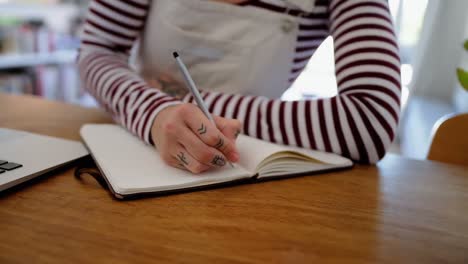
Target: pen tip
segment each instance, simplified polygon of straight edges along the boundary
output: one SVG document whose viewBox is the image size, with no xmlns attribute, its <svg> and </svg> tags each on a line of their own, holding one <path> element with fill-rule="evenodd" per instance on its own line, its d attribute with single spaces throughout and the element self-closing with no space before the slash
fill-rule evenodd
<svg viewBox="0 0 468 264">
<path fill-rule="evenodd" d="M 177 52 L 173 52 L 173 54 L 174 58 L 180 57 L 179 56 L 179 54 Z"/>
</svg>

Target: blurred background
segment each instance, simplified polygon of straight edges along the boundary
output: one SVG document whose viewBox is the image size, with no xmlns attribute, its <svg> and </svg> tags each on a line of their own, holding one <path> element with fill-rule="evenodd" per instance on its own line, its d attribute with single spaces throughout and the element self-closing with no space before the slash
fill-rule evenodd
<svg viewBox="0 0 468 264">
<path fill-rule="evenodd" d="M 468 92 L 460 87 L 456 77 L 456 68 L 460 66 L 468 70 L 468 53 L 463 50 L 463 41 L 468 38 L 468 0 L 388 0 L 391 10 L 401 50 L 403 94 L 400 132 L 391 151 L 409 157 L 422 159 L 426 157 L 431 138 L 431 132 L 434 125 L 444 115 L 456 112 L 468 112 Z M 0 92 L 16 94 L 31 94 L 54 100 L 58 100 L 90 107 L 96 107 L 95 101 L 81 88 L 76 68 L 74 64 L 79 44 L 79 33 L 86 14 L 87 0 L 0 0 Z M 336 95 L 336 82 L 334 75 L 333 40 L 329 37 L 321 46 L 299 78 L 283 96 L 286 101 Z"/>
<path fill-rule="evenodd" d="M 39 95 L 50 99 L 61 100 L 74 103 L 80 103 L 80 99 L 83 95 L 79 88 L 76 70 L 74 63 L 79 45 L 78 32 L 85 16 L 87 1 L 30 0 L 18 1 L 0 0 L 0 91 L 10 93 Z"/>
</svg>

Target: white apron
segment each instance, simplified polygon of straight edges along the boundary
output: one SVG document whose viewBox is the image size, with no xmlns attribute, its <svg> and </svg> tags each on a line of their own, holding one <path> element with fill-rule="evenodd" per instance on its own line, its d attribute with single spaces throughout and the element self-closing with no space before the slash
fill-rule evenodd
<svg viewBox="0 0 468 264">
<path fill-rule="evenodd" d="M 149 11 L 145 29 L 140 42 L 137 64 L 140 72 L 145 79 L 165 80 L 171 79 L 182 84 L 184 82 L 172 56 L 173 51 L 177 51 L 187 66 L 198 88 L 204 90 L 279 98 L 284 91 L 289 85 L 289 78 L 297 42 L 299 17 L 258 8 L 241 6 L 209 0 L 153 0 Z M 308 12 L 314 8 L 314 0 L 286 0 L 288 6 Z M 188 92 L 185 88 L 178 91 L 164 91 L 172 95 L 182 96 Z"/>
</svg>

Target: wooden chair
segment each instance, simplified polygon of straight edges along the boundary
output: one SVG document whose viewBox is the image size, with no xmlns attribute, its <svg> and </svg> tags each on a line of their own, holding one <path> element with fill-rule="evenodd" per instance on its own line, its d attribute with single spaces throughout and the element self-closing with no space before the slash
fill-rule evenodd
<svg viewBox="0 0 468 264">
<path fill-rule="evenodd" d="M 430 160 L 438 161 L 468 166 L 468 113 L 462 114 L 451 114 L 444 117 L 439 120 L 434 127 L 431 146 L 427 158 Z"/>
</svg>

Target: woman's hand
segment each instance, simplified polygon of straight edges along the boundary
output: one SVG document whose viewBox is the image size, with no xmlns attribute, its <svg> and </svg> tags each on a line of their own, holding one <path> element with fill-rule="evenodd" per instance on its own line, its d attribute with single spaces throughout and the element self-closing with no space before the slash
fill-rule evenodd
<svg viewBox="0 0 468 264">
<path fill-rule="evenodd" d="M 214 116 L 216 126 L 212 124 L 209 120 L 197 106 L 193 104 L 186 103 L 168 107 L 160 112 L 154 120 L 151 131 L 154 144 L 159 151 L 163 160 L 168 164 L 174 167 L 186 169 L 194 173 L 200 173 L 214 167 L 223 167 L 229 161 L 236 162 L 240 159 L 235 144 L 235 140 L 241 129 L 241 123 L 237 120 L 230 119 Z"/>
</svg>

